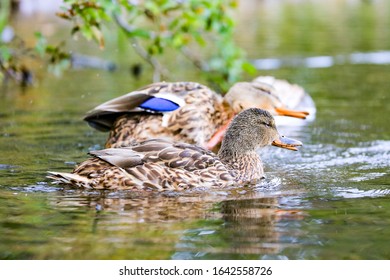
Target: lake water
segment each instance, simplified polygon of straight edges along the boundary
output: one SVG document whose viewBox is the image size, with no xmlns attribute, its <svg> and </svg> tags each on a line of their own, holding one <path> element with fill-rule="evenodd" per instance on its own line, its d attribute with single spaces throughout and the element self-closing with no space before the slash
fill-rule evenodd
<svg viewBox="0 0 390 280">
<path fill-rule="evenodd" d="M 312 95 L 317 107 L 316 119 L 301 126 L 278 128 L 284 135 L 300 140 L 305 144 L 298 153 L 271 147 L 261 152 L 268 177 L 261 185 L 215 191 L 199 190 L 142 195 L 124 191 L 112 192 L 85 191 L 51 185 L 45 177 L 47 171 L 70 171 L 75 164 L 87 158 L 87 151 L 102 148 L 106 135 L 95 131 L 82 121 L 83 114 L 98 104 L 148 83 L 148 72 L 138 81 L 129 74 L 128 67 L 137 61 L 121 39 L 108 41 L 108 50 L 103 52 L 103 57 L 112 59 L 119 64 L 116 72 L 83 69 L 67 72 L 60 78 L 37 72 L 34 86 L 23 89 L 13 84 L 1 89 L 0 100 L 0 259 L 390 259 L 390 92 L 390 66 L 385 54 L 390 50 L 390 3 L 386 1 L 244 1 L 240 9 L 237 39 L 259 68 L 258 75 L 270 75 L 302 85 Z M 52 20 L 32 15 L 15 17 L 15 27 L 27 40 L 30 33 L 40 27 L 59 36 L 66 34 L 67 28 L 51 25 Z M 177 80 L 203 81 L 190 70 L 186 71 L 184 62 L 178 65 L 173 73 Z M 85 42 L 68 43 L 71 48 L 77 46 L 86 53 Z M 385 56 L 379 59 L 366 58 L 378 52 Z M 349 59 L 357 54 L 363 54 L 364 59 Z M 92 48 L 92 54 L 98 54 L 99 50 Z M 112 47 L 119 40 L 120 48 Z M 277 62 L 267 66 L 267 60 Z"/>
</svg>

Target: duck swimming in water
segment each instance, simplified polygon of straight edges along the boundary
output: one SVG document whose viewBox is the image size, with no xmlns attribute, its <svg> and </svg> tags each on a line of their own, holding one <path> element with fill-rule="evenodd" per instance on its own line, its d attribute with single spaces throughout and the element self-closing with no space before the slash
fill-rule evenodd
<svg viewBox="0 0 390 280">
<path fill-rule="evenodd" d="M 230 124 L 228 128 L 220 149 L 217 155 L 210 151 L 198 146 L 185 143 L 178 143 L 163 139 L 152 139 L 141 142 L 131 147 L 113 148 L 90 152 L 93 157 L 85 161 L 75 168 L 72 173 L 49 172 L 49 178 L 53 179 L 55 183 L 68 184 L 79 188 L 98 189 L 166 190 L 177 190 L 198 187 L 223 187 L 234 184 L 255 183 L 264 177 L 263 164 L 256 150 L 268 145 L 272 145 L 292 150 L 296 150 L 302 143 L 298 141 L 280 136 L 276 128 L 274 119 L 268 111 L 256 108 L 251 108 L 239 113 Z"/>
<path fill-rule="evenodd" d="M 141 89 L 111 100 L 94 108 L 83 118 L 93 127 L 102 131 L 110 131 L 105 147 L 126 147 L 153 138 L 162 138 L 170 140 L 194 144 L 211 149 L 220 143 L 227 127 L 234 116 L 243 110 L 254 107 L 268 110 L 274 115 L 281 115 L 304 119 L 309 114 L 304 111 L 296 111 L 288 109 L 274 92 L 273 87 L 263 82 L 250 83 L 246 82 L 236 83 L 224 97 L 216 93 L 204 85 L 191 82 L 176 82 L 172 83 L 162 82 L 149 85 Z"/>
</svg>

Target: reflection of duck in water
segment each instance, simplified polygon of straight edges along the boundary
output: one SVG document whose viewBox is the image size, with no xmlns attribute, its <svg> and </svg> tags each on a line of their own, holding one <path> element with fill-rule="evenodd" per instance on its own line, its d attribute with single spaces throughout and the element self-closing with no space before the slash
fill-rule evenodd
<svg viewBox="0 0 390 280">
<path fill-rule="evenodd" d="M 85 246 L 74 251 L 78 257 L 95 256 L 97 252 L 108 258 L 120 255 L 125 258 L 200 259 L 223 259 L 262 258 L 266 253 L 268 258 L 277 258 L 292 246 L 300 246 L 307 241 L 307 234 L 304 229 L 305 222 L 301 222 L 307 215 L 303 209 L 292 209 L 297 202 L 296 194 L 281 192 L 264 194 L 256 187 L 247 187 L 244 195 L 236 188 L 230 188 L 222 192 L 207 192 L 201 191 L 179 192 L 102 192 L 79 190 L 66 191 L 49 198 L 52 207 L 66 213 L 80 213 L 71 221 L 70 232 L 65 230 L 64 237 L 69 233 L 71 238 L 61 238 L 58 245 L 59 250 L 90 243 L 89 239 L 85 241 L 85 233 L 92 231 L 101 242 L 98 247 Z M 92 210 L 99 207 L 93 220 L 90 221 Z M 294 204 L 286 202 L 291 195 Z M 75 235 L 75 227 L 82 235 Z M 114 239 L 116 245 L 113 251 L 112 244 Z M 121 248 L 120 253 L 116 248 Z M 85 212 L 85 208 L 91 209 Z"/>
<path fill-rule="evenodd" d="M 230 199 L 219 202 L 218 207 L 220 214 L 221 223 L 213 222 L 209 227 L 190 230 L 191 237 L 182 238 L 181 244 L 185 243 L 181 250 L 177 250 L 173 258 L 179 259 L 184 257 L 188 259 L 210 258 L 217 259 L 236 259 L 243 255 L 255 258 L 264 257 L 273 259 L 284 258 L 279 254 L 285 249 L 292 246 L 296 246 L 296 241 L 304 232 L 288 224 L 291 220 L 295 222 L 303 219 L 307 215 L 303 210 L 287 209 L 280 209 L 280 197 L 273 196 L 267 197 L 247 197 L 239 199 Z"/>
<path fill-rule="evenodd" d="M 110 131 L 105 147 L 116 147 L 131 146 L 138 142 L 144 141 L 153 138 L 161 138 L 194 144 L 211 149 L 219 143 L 227 127 L 233 116 L 248 108 L 261 108 L 269 111 L 274 115 L 279 115 L 305 119 L 308 112 L 290 110 L 280 97 L 276 96 L 272 87 L 264 82 L 257 82 L 253 83 L 243 82 L 235 84 L 224 97 L 217 94 L 206 86 L 191 82 L 183 82 L 169 83 L 163 82 L 150 85 L 141 89 L 111 100 L 94 108 L 83 118 L 93 127 L 103 131 Z"/>
<path fill-rule="evenodd" d="M 113 148 L 89 153 L 95 157 L 82 163 L 71 173 L 50 172 L 50 178 L 56 182 L 68 184 L 78 187 L 100 189 L 153 189 L 159 190 L 172 189 L 184 189 L 192 187 L 223 187 L 236 183 L 254 183 L 264 177 L 263 165 L 259 156 L 256 152 L 257 149 L 268 145 L 273 145 L 292 150 L 296 150 L 302 143 L 296 140 L 280 137 L 273 118 L 269 112 L 260 109 L 252 108 L 244 111 L 237 115 L 229 126 L 219 151 L 217 155 L 200 147 L 184 143 L 175 143 L 167 140 L 155 139 L 148 140 L 132 147 L 122 148 Z"/>
</svg>

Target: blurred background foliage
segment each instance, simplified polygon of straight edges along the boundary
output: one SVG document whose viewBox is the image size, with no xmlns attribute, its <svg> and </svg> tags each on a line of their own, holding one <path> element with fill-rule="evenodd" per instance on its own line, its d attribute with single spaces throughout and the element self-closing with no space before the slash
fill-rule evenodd
<svg viewBox="0 0 390 280">
<path fill-rule="evenodd" d="M 64 0 L 61 9 L 55 14 L 70 23 L 68 37 L 77 38 L 81 36 L 88 40 L 90 44 L 96 43 L 101 49 L 105 49 L 105 39 L 114 28 L 123 34 L 128 41 L 128 47 L 133 48 L 142 60 L 142 64 L 149 64 L 152 68 L 150 80 L 155 82 L 164 79 L 172 79 L 168 65 L 164 60 L 164 56 L 168 51 L 187 58 L 195 69 L 206 75 L 205 79 L 218 88 L 225 90 L 233 83 L 241 79 L 244 72 L 252 74 L 256 71 L 245 57 L 245 53 L 235 42 L 233 37 L 235 25 L 233 14 L 238 4 L 236 0 L 216 0 L 212 1 L 202 0 L 145 0 L 141 1 L 115 0 Z M 10 17 L 12 5 L 12 0 L 1 0 L 0 27 L 0 33 L 2 37 L 0 48 L 0 57 L 1 77 L 3 82 L 11 79 L 19 81 L 24 86 L 31 82 L 30 68 L 25 59 L 44 59 L 48 64 L 50 72 L 60 76 L 62 71 L 69 68 L 74 59 L 73 52 L 66 47 L 65 40 L 55 45 L 38 31 L 34 34 L 36 38 L 35 46 L 27 46 L 23 40 L 13 34 L 8 24 Z M 137 75 L 142 69 L 141 63 L 133 68 L 133 72 Z"/>
</svg>

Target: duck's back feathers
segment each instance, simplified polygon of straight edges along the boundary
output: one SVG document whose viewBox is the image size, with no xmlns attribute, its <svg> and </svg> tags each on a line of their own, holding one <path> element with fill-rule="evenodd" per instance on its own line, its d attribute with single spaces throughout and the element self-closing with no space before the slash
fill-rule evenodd
<svg viewBox="0 0 390 280">
<path fill-rule="evenodd" d="M 125 113 L 139 112 L 144 110 L 138 107 L 138 106 L 150 98 L 148 94 L 136 92 L 132 92 L 127 94 L 113 99 L 107 102 L 100 105 L 88 112 L 84 118 L 85 122 L 86 120 L 90 126 L 98 130 L 103 131 L 108 131 L 112 128 L 113 124 L 117 118 Z"/>
<path fill-rule="evenodd" d="M 96 129 L 103 131 L 109 131 L 112 127 L 117 117 L 126 113 L 137 113 L 141 112 L 156 113 L 161 113 L 176 110 L 185 104 L 184 97 L 187 92 L 184 87 L 196 86 L 196 83 L 186 83 L 180 86 L 181 83 L 175 83 L 176 87 L 171 83 L 160 82 L 162 83 L 155 83 L 148 86 L 113 99 L 102 104 L 96 107 L 87 113 L 84 119 L 91 126 Z"/>
<path fill-rule="evenodd" d="M 52 179 L 54 184 L 61 184 L 72 185 L 79 188 L 91 188 L 90 185 L 90 180 L 86 177 L 73 173 L 58 172 L 54 172 L 48 171 L 49 176 L 48 174 L 47 178 Z"/>
<path fill-rule="evenodd" d="M 131 168 L 135 166 L 140 165 L 143 163 L 142 158 L 142 156 L 136 153 L 132 150 L 128 148 L 119 148 L 115 149 L 108 149 L 95 151 L 91 151 L 89 154 L 106 162 L 114 166 L 116 166 L 122 168 Z"/>
<path fill-rule="evenodd" d="M 234 118 L 227 131 L 218 155 L 201 147 L 185 143 L 179 143 L 161 139 L 152 139 L 141 142 L 131 147 L 121 148 L 111 148 L 99 151 L 89 152 L 94 157 L 85 161 L 73 170 L 72 174 L 49 172 L 49 178 L 53 179 L 58 183 L 70 184 L 79 187 L 98 189 L 164 190 L 174 190 L 201 187 L 205 188 L 222 187 L 238 183 L 255 183 L 264 177 L 261 159 L 255 150 L 268 145 L 273 145 L 294 150 L 303 143 L 294 140 L 284 141 L 277 132 L 273 118 L 269 112 L 256 108 L 252 108 L 244 111 Z"/>
<path fill-rule="evenodd" d="M 160 139 L 153 139 L 141 143 L 131 148 L 112 148 L 99 151 L 89 152 L 94 157 L 77 166 L 72 174 L 67 173 L 51 172 L 49 178 L 54 179 L 58 183 L 63 183 L 85 188 L 104 189 L 156 189 L 160 190 L 169 189 L 184 189 L 198 186 L 209 187 L 222 187 L 233 182 L 234 178 L 232 174 L 216 155 L 202 148 L 184 143 L 176 143 Z"/>
<path fill-rule="evenodd" d="M 218 128 L 232 116 L 232 112 L 224 108 L 223 98 L 207 87 L 198 83 L 186 82 L 177 82 L 175 83 L 163 83 L 155 84 L 140 90 L 115 99 L 99 106 L 90 113 L 85 119 L 93 126 L 99 125 L 110 130 L 110 134 L 106 143 L 106 147 L 122 147 L 131 146 L 138 142 L 153 138 L 164 138 L 179 142 L 185 142 L 205 146 L 207 142 L 215 132 L 216 128 Z M 149 97 L 144 101 L 137 102 L 137 107 L 134 107 L 134 99 L 129 101 L 127 108 L 121 103 L 127 101 L 126 97 L 130 100 L 132 95 L 140 95 L 140 91 Z"/>
</svg>

